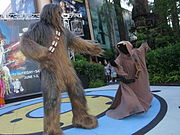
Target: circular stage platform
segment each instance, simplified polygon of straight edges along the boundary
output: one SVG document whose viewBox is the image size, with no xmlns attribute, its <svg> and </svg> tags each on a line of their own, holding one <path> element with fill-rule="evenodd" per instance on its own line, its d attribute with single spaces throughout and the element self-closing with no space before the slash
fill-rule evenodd
<svg viewBox="0 0 180 135">
<path fill-rule="evenodd" d="M 159 123 L 165 115 L 167 110 L 167 104 L 163 98 L 159 96 L 154 94 L 154 97 L 152 102 L 152 106 L 147 113 L 134 115 L 121 120 L 116 120 L 106 116 L 105 113 L 107 109 L 111 104 L 116 92 L 116 89 L 104 89 L 99 90 L 90 90 L 85 92 L 88 104 L 90 114 L 94 115 L 98 118 L 99 126 L 94 129 L 87 129 L 73 128 L 71 121 L 72 121 L 71 103 L 70 102 L 67 94 L 62 94 L 61 115 L 60 126 L 62 127 L 64 135 L 108 135 L 112 134 L 119 135 L 143 135 L 149 131 Z M 34 99 L 26 101 L 18 102 L 0 109 L 0 135 L 41 135 L 43 130 L 43 107 L 42 98 L 37 98 L 39 99 Z"/>
</svg>

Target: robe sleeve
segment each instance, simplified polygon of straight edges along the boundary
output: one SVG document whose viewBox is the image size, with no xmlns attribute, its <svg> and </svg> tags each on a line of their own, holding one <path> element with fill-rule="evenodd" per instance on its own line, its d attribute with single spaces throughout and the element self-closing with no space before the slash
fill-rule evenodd
<svg viewBox="0 0 180 135">
<path fill-rule="evenodd" d="M 144 56 L 145 56 L 148 51 L 149 49 L 150 51 L 150 48 L 148 44 L 147 43 L 143 43 L 137 50 L 139 52 Z"/>
<path fill-rule="evenodd" d="M 118 56 L 115 61 L 115 63 L 119 66 L 116 68 L 117 67 L 114 68 L 118 74 L 118 75 L 122 76 L 126 78 L 128 75 L 123 69 L 123 68 L 120 63 L 119 56 Z"/>
</svg>

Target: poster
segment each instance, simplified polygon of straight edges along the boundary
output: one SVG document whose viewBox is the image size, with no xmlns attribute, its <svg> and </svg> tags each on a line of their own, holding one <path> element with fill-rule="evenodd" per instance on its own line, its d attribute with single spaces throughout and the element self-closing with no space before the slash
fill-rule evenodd
<svg viewBox="0 0 180 135">
<path fill-rule="evenodd" d="M 87 15 L 85 7 L 85 3 L 84 0 L 52 0 L 54 4 L 59 4 L 63 10 L 63 14 L 62 15 L 64 26 L 70 30 L 73 33 L 78 36 L 80 36 L 84 38 L 85 39 L 90 39 L 90 35 L 88 21 Z"/>
<path fill-rule="evenodd" d="M 11 7 L 12 13 L 21 14 L 28 14 L 35 13 L 35 3 L 34 2 L 36 1 L 32 0 L 11 0 Z"/>
<path fill-rule="evenodd" d="M 29 60 L 27 60 L 20 50 L 19 45 L 20 36 L 26 31 L 29 25 L 38 20 L 9 20 L 3 21 L 5 20 L 0 20 L 0 70 L 1 76 L 0 74 L 1 84 L 1 88 L 3 87 L 5 90 L 5 98 L 6 100 L 15 98 L 32 94 L 40 93 L 40 82 L 39 75 L 40 73 L 39 66 L 36 62 Z"/>
</svg>

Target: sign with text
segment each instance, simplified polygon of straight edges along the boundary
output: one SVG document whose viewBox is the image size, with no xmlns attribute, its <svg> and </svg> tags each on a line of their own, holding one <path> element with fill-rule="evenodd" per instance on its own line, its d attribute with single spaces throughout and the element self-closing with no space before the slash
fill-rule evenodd
<svg viewBox="0 0 180 135">
<path fill-rule="evenodd" d="M 39 93 L 41 92 L 40 87 L 40 81 L 39 77 L 40 71 L 38 63 L 35 62 L 30 60 L 27 60 L 20 50 L 19 45 L 20 36 L 26 31 L 29 25 L 38 20 L 5 20 L 7 21 L 1 20 L 0 23 L 0 70 L 1 74 L 2 72 L 0 79 L 2 80 L 5 87 L 3 87 L 5 90 L 5 99 L 10 99 L 28 95 L 31 94 Z"/>
</svg>

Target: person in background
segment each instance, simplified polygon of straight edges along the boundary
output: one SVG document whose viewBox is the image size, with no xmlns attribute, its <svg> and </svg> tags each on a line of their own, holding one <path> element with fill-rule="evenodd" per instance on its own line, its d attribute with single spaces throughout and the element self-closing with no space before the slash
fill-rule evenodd
<svg viewBox="0 0 180 135">
<path fill-rule="evenodd" d="M 0 108 L 4 106 L 5 102 L 4 98 L 5 94 L 5 90 L 6 92 L 5 88 L 6 89 L 5 87 L 5 83 L 4 79 L 3 79 L 5 74 L 3 70 L 2 66 L 0 66 Z"/>
<path fill-rule="evenodd" d="M 110 65 L 111 75 L 110 74 L 111 78 L 110 82 L 117 82 L 116 78 L 117 80 L 117 74 L 113 66 Z"/>
<path fill-rule="evenodd" d="M 109 83 L 111 80 L 111 72 L 110 63 L 105 63 L 104 69 L 105 69 L 106 82 Z"/>
<path fill-rule="evenodd" d="M 109 61 L 119 75 L 120 85 L 115 96 L 115 98 L 112 104 L 106 113 L 106 115 L 112 118 L 117 119 L 121 119 L 134 114 L 143 113 L 148 111 L 148 110 L 151 106 L 151 102 L 153 98 L 153 96 L 151 93 L 149 84 L 148 73 L 145 61 L 145 56 L 147 51 L 150 49 L 147 43 L 143 43 L 139 48 L 135 49 L 133 49 L 133 47 L 131 43 L 127 41 L 120 41 L 116 46 L 117 51 L 119 52 L 119 56 L 114 60 Z"/>
</svg>

